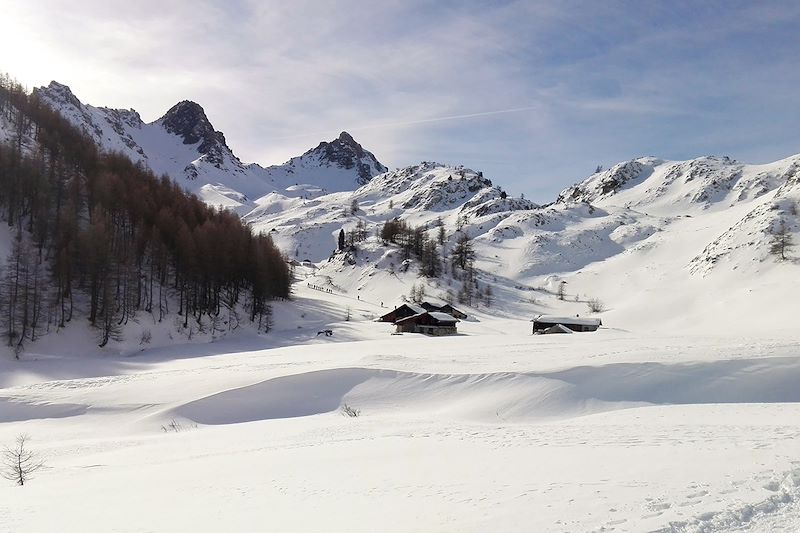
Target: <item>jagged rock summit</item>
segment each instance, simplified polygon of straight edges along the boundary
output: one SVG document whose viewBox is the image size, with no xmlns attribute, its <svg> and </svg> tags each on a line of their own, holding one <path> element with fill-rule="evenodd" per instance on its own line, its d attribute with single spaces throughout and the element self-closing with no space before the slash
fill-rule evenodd
<svg viewBox="0 0 800 533">
<path fill-rule="evenodd" d="M 372 153 L 365 149 L 347 132 L 341 132 L 337 138 L 329 142 L 322 142 L 314 148 L 297 157 L 292 158 L 282 165 L 274 165 L 261 169 L 270 181 L 284 185 L 282 190 L 275 189 L 285 196 L 298 197 L 308 199 L 335 192 L 351 191 L 367 183 L 374 177 L 388 170 Z"/>
<path fill-rule="evenodd" d="M 219 143 L 227 147 L 224 136 L 221 131 L 215 131 L 207 117 L 203 108 L 195 102 L 184 100 L 169 109 L 159 121 L 167 131 L 183 138 L 185 144 L 193 144 L 200 143 L 197 150 L 203 153 L 207 153 Z"/>
<path fill-rule="evenodd" d="M 315 148 L 306 152 L 305 156 L 314 152 L 320 152 L 320 160 L 347 169 L 356 169 L 358 175 L 357 184 L 364 185 L 374 176 L 389 170 L 379 162 L 371 152 L 364 150 L 362 146 L 354 140 L 350 134 L 342 131 L 336 140 L 329 142 L 322 142 Z"/>
</svg>

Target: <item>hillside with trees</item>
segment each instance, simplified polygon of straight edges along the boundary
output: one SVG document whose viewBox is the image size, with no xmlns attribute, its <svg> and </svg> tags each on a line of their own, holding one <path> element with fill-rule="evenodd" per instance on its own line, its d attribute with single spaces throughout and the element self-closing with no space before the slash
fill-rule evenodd
<svg viewBox="0 0 800 533">
<path fill-rule="evenodd" d="M 101 347 L 119 336 L 125 324 L 141 313 L 151 314 L 159 322 L 171 315 L 180 315 L 183 327 L 204 321 L 230 329 L 238 327 L 240 313 L 262 330 L 269 328 L 270 300 L 289 297 L 290 276 L 287 263 L 268 235 L 255 234 L 234 214 L 209 207 L 165 176 L 159 177 L 120 154 L 100 152 L 92 140 L 5 75 L 0 80 L 0 150 L 0 218 L 9 226 L 12 241 L 0 284 L 0 326 L 4 340 L 19 354 L 26 343 L 76 320 L 86 320 L 98 330 L 98 343 Z"/>
</svg>

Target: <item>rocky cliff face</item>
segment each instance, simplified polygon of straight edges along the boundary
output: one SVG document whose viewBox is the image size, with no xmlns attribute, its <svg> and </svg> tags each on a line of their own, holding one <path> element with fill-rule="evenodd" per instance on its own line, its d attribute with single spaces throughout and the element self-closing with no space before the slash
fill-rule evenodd
<svg viewBox="0 0 800 533">
<path fill-rule="evenodd" d="M 342 132 L 337 139 L 330 142 L 322 142 L 315 148 L 306 152 L 304 156 L 317 153 L 320 161 L 346 169 L 354 169 L 357 175 L 356 181 L 358 185 L 364 185 L 374 176 L 389 170 L 380 163 L 372 153 L 366 150 L 347 132 Z"/>
<path fill-rule="evenodd" d="M 182 138 L 184 144 L 193 145 L 197 144 L 198 153 L 209 155 L 212 163 L 218 166 L 222 163 L 222 154 L 226 151 L 232 153 L 225 140 L 223 133 L 214 129 L 201 106 L 193 101 L 182 101 L 171 108 L 159 121 L 166 131 Z"/>
</svg>

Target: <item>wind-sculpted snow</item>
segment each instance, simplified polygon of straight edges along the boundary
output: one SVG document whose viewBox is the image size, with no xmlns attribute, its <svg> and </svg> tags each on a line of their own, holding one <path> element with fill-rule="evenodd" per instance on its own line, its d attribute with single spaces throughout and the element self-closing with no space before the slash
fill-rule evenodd
<svg viewBox="0 0 800 533">
<path fill-rule="evenodd" d="M 22 421 L 45 419 L 72 417 L 81 415 L 86 413 L 90 406 L 73 403 L 51 403 L 43 402 L 39 403 L 31 402 L 10 397 L 0 397 L 0 424 Z"/>
<path fill-rule="evenodd" d="M 539 376 L 510 373 L 467 375 L 438 375 L 355 368 L 325 370 L 278 378 L 254 385 L 221 393 L 189 403 L 174 410 L 172 414 L 205 424 L 226 424 L 278 418 L 292 418 L 336 411 L 345 403 L 358 406 L 365 411 L 425 412 L 432 416 L 443 416 L 492 421 L 499 416 L 506 420 L 513 420 L 576 416 L 641 404 L 626 402 L 608 403 L 597 399 L 582 397 L 579 390 L 563 382 Z"/>
<path fill-rule="evenodd" d="M 366 368 L 336 368 L 286 376 L 223 392 L 187 403 L 170 411 L 167 415 L 183 417 L 198 423 L 216 425 L 308 416 L 336 411 L 344 404 L 357 406 L 367 414 L 424 413 L 432 417 L 442 416 L 491 422 L 499 418 L 507 422 L 583 416 L 606 411 L 651 405 L 742 403 L 787 403 L 800 401 L 800 389 L 794 385 L 800 378 L 800 365 L 795 357 L 768 361 L 746 359 L 678 364 L 660 363 L 627 363 L 577 367 L 555 372 L 531 373 L 504 372 L 485 374 L 425 374 Z"/>
<path fill-rule="evenodd" d="M 50 532 L 55 519 L 80 524 L 87 533 L 106 531 L 118 523 L 133 531 L 195 531 L 246 530 L 258 523 L 305 531 L 409 531 L 421 528 L 466 531 L 614 531 L 625 532 L 778 531 L 769 524 L 795 524 L 798 495 L 797 453 L 800 367 L 795 337 L 696 336 L 677 331 L 659 337 L 604 328 L 592 334 L 530 336 L 527 320 L 497 318 L 494 313 L 476 312 L 479 320 L 461 322 L 457 337 L 390 336 L 391 325 L 358 319 L 330 321 L 338 305 L 349 301 L 355 317 L 380 306 L 309 288 L 299 282 L 295 304 L 282 304 L 271 335 L 152 349 L 125 357 L 107 355 L 99 359 L 80 350 L 66 357 L 55 342 L 48 358 L 0 361 L 4 377 L 0 442 L 10 444 L 19 433 L 29 433 L 31 449 L 48 462 L 25 490 L 3 483 L 2 527 L 14 532 Z M 91 520 L 85 523 L 86 510 L 62 495 L 68 490 L 95 504 Z M 361 412 L 353 418 L 339 414 L 344 403 Z M 313 335 L 327 324 L 336 332 L 332 338 Z"/>
</svg>

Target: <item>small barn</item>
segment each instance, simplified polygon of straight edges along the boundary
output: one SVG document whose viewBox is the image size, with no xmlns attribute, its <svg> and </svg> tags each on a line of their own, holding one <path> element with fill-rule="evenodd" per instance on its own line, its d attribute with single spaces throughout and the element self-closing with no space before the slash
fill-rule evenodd
<svg viewBox="0 0 800 533">
<path fill-rule="evenodd" d="M 598 318 L 565 317 L 542 315 L 532 319 L 532 333 L 535 334 L 543 333 L 547 330 L 556 326 L 561 326 L 575 332 L 585 332 L 596 331 L 602 325 L 602 321 Z"/>
<path fill-rule="evenodd" d="M 423 313 L 399 319 L 396 323 L 397 333 L 420 333 L 437 336 L 457 334 L 458 319 L 445 313 L 424 311 Z"/>
<path fill-rule="evenodd" d="M 382 316 L 377 320 L 383 322 L 389 322 L 394 323 L 401 319 L 412 316 L 421 314 L 426 312 L 426 309 L 419 305 L 409 303 L 405 303 Z"/>
</svg>

